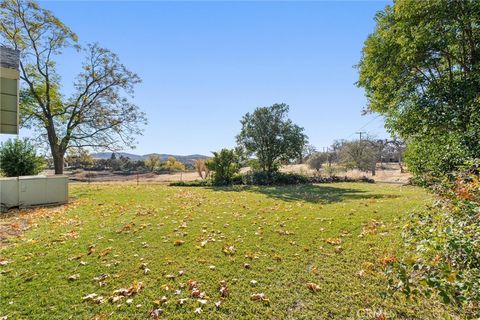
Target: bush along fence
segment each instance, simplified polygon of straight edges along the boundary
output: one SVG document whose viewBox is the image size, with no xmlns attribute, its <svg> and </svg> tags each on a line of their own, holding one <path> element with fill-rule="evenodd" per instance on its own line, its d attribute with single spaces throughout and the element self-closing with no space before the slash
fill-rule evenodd
<svg viewBox="0 0 480 320">
<path fill-rule="evenodd" d="M 330 183 L 353 182 L 374 183 L 375 181 L 367 177 L 353 178 L 345 176 L 334 176 L 322 177 L 318 176 L 310 177 L 304 175 L 293 173 L 274 172 L 269 174 L 261 171 L 258 171 L 235 175 L 229 184 L 215 184 L 214 181 L 208 179 L 191 181 L 186 182 L 182 181 L 170 183 L 170 186 L 186 186 L 191 187 L 237 185 L 257 186 L 280 185 L 296 185 L 318 183 Z"/>
</svg>

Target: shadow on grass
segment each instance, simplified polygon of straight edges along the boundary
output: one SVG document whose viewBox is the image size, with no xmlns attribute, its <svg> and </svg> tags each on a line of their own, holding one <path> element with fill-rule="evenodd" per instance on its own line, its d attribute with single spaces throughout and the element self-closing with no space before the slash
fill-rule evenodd
<svg viewBox="0 0 480 320">
<path fill-rule="evenodd" d="M 278 199 L 289 202 L 292 201 L 303 201 L 311 203 L 322 203 L 324 204 L 340 202 L 348 200 L 389 199 L 397 198 L 400 196 L 393 194 L 385 194 L 371 193 L 367 191 L 342 186 L 322 185 L 297 185 L 293 186 L 269 186 L 255 187 L 245 186 L 223 187 L 210 187 L 209 189 L 214 191 L 235 192 L 253 192 L 263 194 L 270 198 Z"/>
</svg>

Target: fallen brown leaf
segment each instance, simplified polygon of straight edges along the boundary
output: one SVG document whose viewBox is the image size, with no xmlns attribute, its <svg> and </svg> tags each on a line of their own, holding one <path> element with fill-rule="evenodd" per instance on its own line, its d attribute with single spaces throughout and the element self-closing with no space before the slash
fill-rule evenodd
<svg viewBox="0 0 480 320">
<path fill-rule="evenodd" d="M 320 290 L 320 286 L 314 283 L 310 282 L 311 283 L 307 283 L 307 285 L 306 285 L 309 290 L 313 292 L 316 292 Z"/>
</svg>

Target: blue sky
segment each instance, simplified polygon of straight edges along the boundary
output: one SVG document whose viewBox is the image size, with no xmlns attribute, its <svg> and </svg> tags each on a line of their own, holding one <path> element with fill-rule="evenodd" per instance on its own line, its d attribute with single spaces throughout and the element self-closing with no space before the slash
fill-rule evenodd
<svg viewBox="0 0 480 320">
<path fill-rule="evenodd" d="M 148 116 L 149 122 L 142 137 L 138 137 L 138 146 L 133 152 L 143 154 L 154 152 L 179 154 L 208 153 L 213 150 L 235 146 L 235 135 L 239 132 L 241 116 L 257 107 L 284 101 L 291 106 L 290 117 L 298 124 L 304 127 L 311 143 L 320 148 L 327 146 L 335 139 L 356 137 L 353 133 L 368 123 L 363 129 L 381 137 L 386 136 L 381 117 L 360 115 L 366 101 L 362 89 L 356 88 L 357 73 L 354 66 L 359 60 L 363 42 L 374 27 L 373 14 L 385 6 L 387 2 L 110 2 L 47 2 L 40 2 L 75 31 L 81 44 L 96 42 L 116 52 L 127 67 L 139 74 L 143 81 L 136 89 L 134 100 Z M 75 52 L 67 52 L 57 61 L 66 92 L 79 69 L 81 56 Z"/>
</svg>

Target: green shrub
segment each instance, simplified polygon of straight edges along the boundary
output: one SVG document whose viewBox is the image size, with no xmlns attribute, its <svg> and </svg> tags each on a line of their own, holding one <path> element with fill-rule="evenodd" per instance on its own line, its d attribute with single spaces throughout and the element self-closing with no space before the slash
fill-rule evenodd
<svg viewBox="0 0 480 320">
<path fill-rule="evenodd" d="M 304 184 L 309 183 L 309 178 L 303 175 L 293 173 L 273 172 L 269 173 L 265 171 L 252 171 L 243 175 L 242 180 L 243 184 L 248 185 L 289 185 Z"/>
<path fill-rule="evenodd" d="M 472 156 L 462 144 L 461 139 L 453 134 L 447 133 L 443 135 L 438 135 L 426 138 L 422 138 L 410 139 L 405 151 L 405 159 L 408 169 L 413 175 L 412 182 L 418 185 L 425 186 L 429 186 L 440 183 L 450 173 L 455 171 Z"/>
<path fill-rule="evenodd" d="M 243 185 L 258 186 L 281 185 L 294 185 L 314 183 L 330 183 L 353 182 L 375 183 L 375 181 L 367 177 L 356 178 L 352 178 L 345 176 L 339 176 L 319 177 L 321 176 L 308 177 L 302 174 L 292 173 L 274 172 L 269 174 L 263 171 L 252 171 L 245 174 L 235 174 L 230 180 L 229 185 Z M 198 187 L 211 186 L 218 186 L 220 185 L 209 179 L 204 180 L 198 180 L 185 182 L 183 181 L 173 182 L 168 185 L 172 186 Z"/>
<path fill-rule="evenodd" d="M 236 185 L 241 185 L 245 184 L 243 182 L 243 174 L 238 173 L 236 174 L 232 177 L 231 184 Z"/>
<path fill-rule="evenodd" d="M 22 140 L 18 139 L 9 140 L 1 144 L 0 149 L 0 169 L 3 174 L 8 177 L 24 176 L 29 175 L 36 175 L 42 171 L 44 167 L 44 161 L 41 157 L 37 156 L 35 148 L 27 139 Z"/>
<path fill-rule="evenodd" d="M 444 303 L 449 303 L 467 312 L 473 317 L 480 317 L 480 224 L 479 220 L 480 208 L 480 161 L 478 160 L 468 167 L 455 175 L 453 179 L 449 179 L 436 189 L 440 196 L 435 203 L 420 213 L 413 214 L 403 234 L 407 249 L 409 254 L 390 266 L 386 270 L 389 277 L 390 288 L 394 291 L 399 291 L 409 296 L 440 297 Z"/>
<path fill-rule="evenodd" d="M 375 180 L 367 177 L 365 176 L 358 178 L 354 178 L 346 176 L 342 176 L 333 175 L 329 176 L 324 176 L 326 177 L 316 176 L 310 177 L 309 180 L 312 183 L 333 183 L 352 182 L 373 183 L 375 183 Z"/>
<path fill-rule="evenodd" d="M 322 168 L 323 164 L 327 162 L 329 154 L 330 153 L 324 152 L 317 152 L 309 156 L 307 163 L 310 169 L 316 170 L 318 174 L 321 168 Z"/>
<path fill-rule="evenodd" d="M 214 157 L 206 162 L 206 167 L 211 171 L 213 171 L 212 178 L 212 183 L 215 185 L 227 185 L 232 183 L 233 177 L 240 171 L 239 159 L 235 151 L 235 150 L 223 149 L 219 152 L 213 152 Z"/>
<path fill-rule="evenodd" d="M 170 186 L 174 186 L 191 187 L 198 187 L 211 186 L 212 184 L 213 183 L 209 180 L 203 179 L 204 180 L 185 181 L 180 181 L 172 182 L 168 185 Z"/>
</svg>

